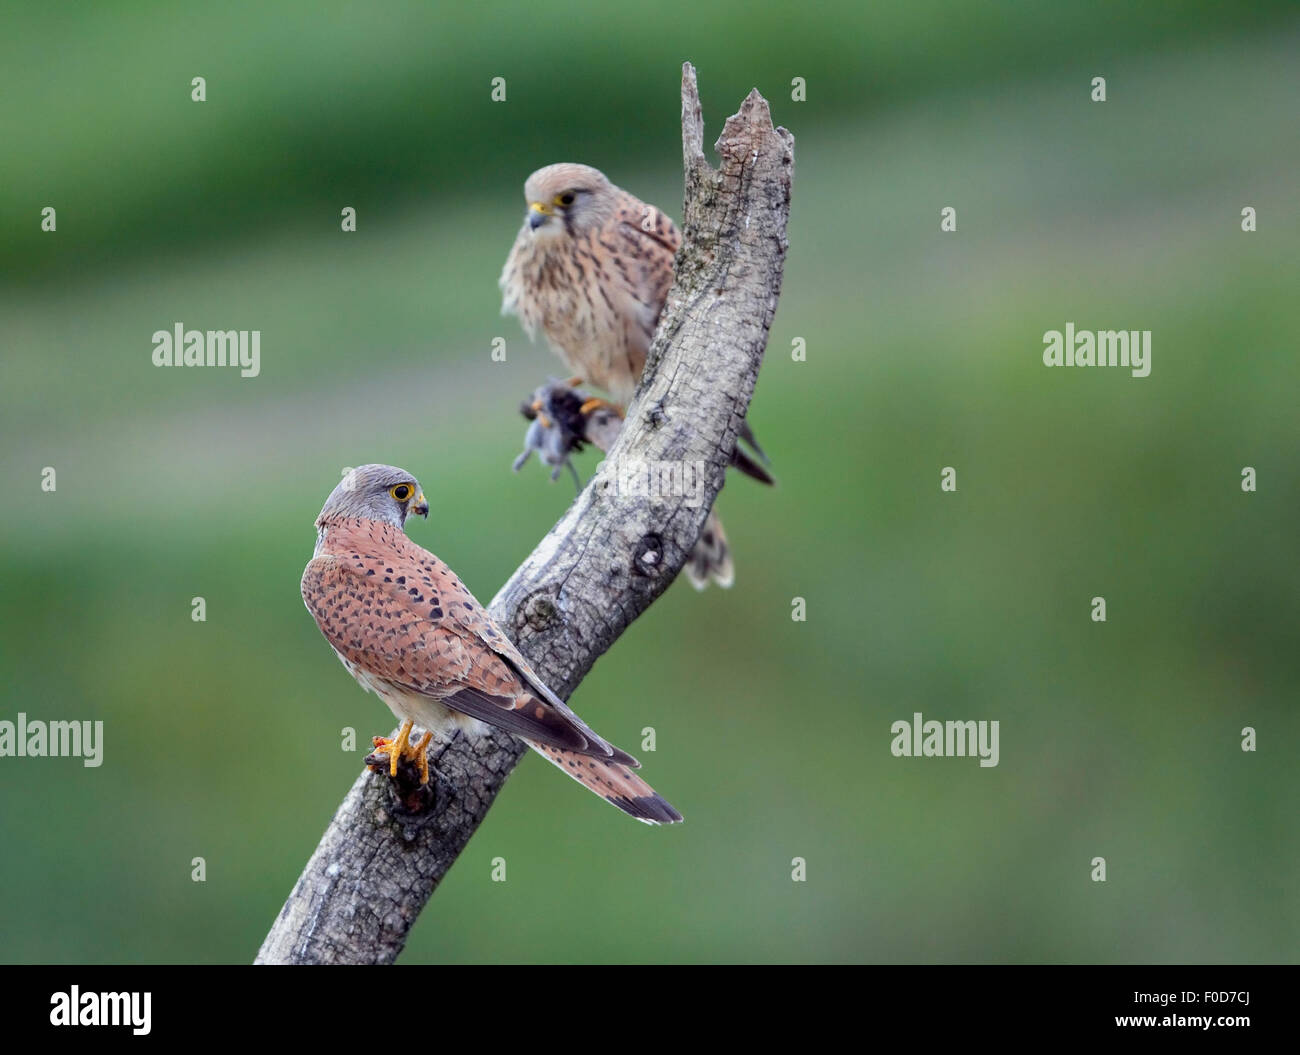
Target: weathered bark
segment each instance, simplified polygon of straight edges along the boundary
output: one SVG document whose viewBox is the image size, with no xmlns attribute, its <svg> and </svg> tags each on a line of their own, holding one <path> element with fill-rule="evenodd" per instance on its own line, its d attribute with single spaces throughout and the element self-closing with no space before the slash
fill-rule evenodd
<svg viewBox="0 0 1300 1055">
<path fill-rule="evenodd" d="M 685 174 L 684 242 L 676 260 L 676 276 L 641 382 L 619 439 L 588 486 L 493 600 L 488 609 L 551 688 L 567 698 L 593 664 L 674 579 L 694 546 L 717 492 L 751 397 L 780 291 L 793 170 L 793 136 L 772 126 L 768 103 L 754 90 L 727 123 L 716 145 L 722 167 L 714 171 L 704 159 L 702 121 L 694 68 L 683 66 L 682 115 Z M 525 747 L 506 733 L 493 733 L 479 740 L 459 736 L 431 759 L 440 776 L 434 806 L 413 814 L 399 806 L 386 778 L 363 770 L 334 817 L 258 953 L 257 963 L 391 963 L 399 953 L 420 910 L 473 834 Z M 616 465 L 634 462 L 703 465 L 703 498 L 620 494 Z"/>
</svg>

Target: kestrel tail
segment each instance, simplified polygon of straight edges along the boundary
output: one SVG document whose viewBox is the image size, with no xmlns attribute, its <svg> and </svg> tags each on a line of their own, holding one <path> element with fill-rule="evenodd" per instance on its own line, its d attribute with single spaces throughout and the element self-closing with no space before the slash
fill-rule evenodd
<svg viewBox="0 0 1300 1055">
<path fill-rule="evenodd" d="M 516 313 L 531 338 L 541 334 L 580 381 L 600 387 L 625 406 L 631 400 L 642 373 L 649 347 L 673 279 L 674 257 L 681 243 L 680 231 L 664 213 L 611 183 L 600 171 L 584 164 L 560 163 L 537 170 L 525 181 L 526 216 L 502 272 L 503 313 Z M 716 558 L 727 548 L 700 544 L 688 564 L 688 574 L 698 589 L 712 579 L 725 587 L 732 584 L 730 559 L 719 565 Z M 768 484 L 772 478 L 747 454 L 736 449 L 731 463 Z M 740 435 L 765 460 L 746 424 Z M 723 538 L 717 518 L 715 538 Z"/>
<path fill-rule="evenodd" d="M 428 780 L 427 746 L 431 737 L 447 738 L 459 729 L 473 736 L 490 726 L 513 734 L 576 780 L 633 817 L 651 824 L 676 823 L 682 816 L 633 771 L 640 762 L 596 734 L 550 690 L 448 566 L 407 538 L 403 527 L 409 514 L 428 515 L 428 505 L 417 479 L 403 469 L 372 463 L 353 470 L 331 493 L 317 519 L 317 544 L 300 584 L 304 603 L 338 656 L 363 689 L 377 693 L 402 724 L 395 742 L 382 741 L 393 776 L 400 758 L 416 761 L 424 783 Z M 408 742 L 415 725 L 427 731 L 418 745 Z"/>
</svg>

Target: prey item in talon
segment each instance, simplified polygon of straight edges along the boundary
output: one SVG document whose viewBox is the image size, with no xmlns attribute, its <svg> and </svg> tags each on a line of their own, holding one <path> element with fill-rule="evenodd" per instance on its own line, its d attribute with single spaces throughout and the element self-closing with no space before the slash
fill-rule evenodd
<svg viewBox="0 0 1300 1055">
<path fill-rule="evenodd" d="M 423 787 L 429 780 L 428 751 L 432 739 L 449 740 L 458 731 L 472 737 L 494 728 L 518 737 L 574 779 L 630 815 L 650 824 L 675 823 L 682 816 L 634 772 L 640 762 L 596 734 L 544 684 L 512 642 L 447 566 L 408 538 L 403 529 L 410 513 L 428 513 L 429 506 L 417 480 L 404 469 L 374 463 L 352 470 L 330 495 L 316 520 L 317 547 L 302 576 L 301 591 L 305 605 L 342 663 L 363 688 L 378 695 L 402 723 L 396 739 L 376 738 L 374 758 L 395 778 L 401 761 L 415 762 Z M 418 744 L 409 743 L 415 726 L 427 730 Z"/>
<path fill-rule="evenodd" d="M 524 184 L 526 214 L 500 277 L 504 314 L 516 313 L 530 338 L 541 334 L 581 383 L 598 386 L 624 407 L 632 400 L 673 279 L 674 259 L 683 237 L 665 213 L 615 185 L 601 171 L 583 164 L 559 163 L 534 171 Z M 720 550 L 701 539 L 688 564 L 708 582 L 729 587 L 734 576 L 729 558 L 721 565 L 714 563 Z M 762 483 L 773 483 L 763 454 L 746 423 L 740 430 L 739 440 L 753 448 L 754 456 L 736 446 L 730 464 Z"/>
<path fill-rule="evenodd" d="M 552 381 L 535 390 L 532 399 L 521 407 L 521 413 L 531 421 L 525 435 L 524 448 L 511 467 L 518 472 L 534 451 L 545 465 L 553 467 L 551 479 L 556 481 L 566 465 L 573 475 L 575 484 L 580 490 L 581 480 L 570 456 L 582 450 L 587 440 L 583 407 L 590 403 L 604 403 L 603 399 L 595 401 L 566 382 Z"/>
<path fill-rule="evenodd" d="M 372 739 L 375 750 L 371 756 L 380 759 L 386 759 L 389 776 L 393 778 L 397 777 L 399 762 L 408 761 L 415 763 L 421 777 L 421 784 L 428 784 L 429 772 L 427 752 L 433 734 L 427 730 L 416 744 L 410 744 L 410 737 L 414 723 L 408 718 L 402 722 L 397 737 L 392 740 L 377 736 Z"/>
<path fill-rule="evenodd" d="M 397 779 L 400 762 L 413 763 L 419 776 L 419 785 L 428 785 L 430 778 L 430 766 L 427 753 L 433 737 L 432 731 L 426 730 L 418 742 L 411 744 L 409 740 L 412 724 L 409 720 L 403 722 L 395 739 L 378 736 L 372 738 L 373 751 L 365 760 L 367 765 L 372 771 L 387 773 L 390 778 Z"/>
<path fill-rule="evenodd" d="M 544 465 L 553 467 L 550 477 L 553 483 L 567 465 L 574 479 L 575 487 L 581 488 L 581 480 L 570 456 L 577 448 L 570 437 L 550 419 L 538 412 L 526 431 L 523 450 L 512 462 L 513 471 L 518 472 L 535 451 Z"/>
</svg>

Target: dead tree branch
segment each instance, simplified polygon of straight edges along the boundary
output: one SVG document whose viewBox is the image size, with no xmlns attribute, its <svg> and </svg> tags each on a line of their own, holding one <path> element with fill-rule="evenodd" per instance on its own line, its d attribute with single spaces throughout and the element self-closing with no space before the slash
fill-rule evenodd
<svg viewBox="0 0 1300 1055">
<path fill-rule="evenodd" d="M 793 136 L 772 126 L 768 103 L 754 90 L 727 122 L 716 146 L 722 165 L 715 171 L 704 158 L 702 121 L 694 68 L 686 63 L 682 80 L 682 118 L 685 171 L 684 243 L 676 259 L 676 275 L 638 392 L 618 441 L 589 485 L 493 600 L 488 609 L 554 691 L 567 698 L 594 663 L 675 578 L 695 543 L 718 491 L 753 391 L 781 287 L 793 171 Z M 525 746 L 505 733 L 472 740 L 459 736 L 432 760 L 442 777 L 434 806 L 421 814 L 398 808 L 387 779 L 363 770 L 338 810 L 261 947 L 257 963 L 393 963 L 418 914 L 478 827 Z M 704 465 L 702 503 L 681 497 L 619 494 L 616 466 L 630 461 Z"/>
</svg>

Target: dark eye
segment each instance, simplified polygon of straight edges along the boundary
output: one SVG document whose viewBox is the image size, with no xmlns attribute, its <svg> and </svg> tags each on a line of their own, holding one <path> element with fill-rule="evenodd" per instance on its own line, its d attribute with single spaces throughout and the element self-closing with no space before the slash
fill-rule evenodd
<svg viewBox="0 0 1300 1055">
<path fill-rule="evenodd" d="M 390 488 L 390 493 L 397 501 L 404 502 L 411 496 L 412 488 L 407 484 L 400 484 Z"/>
<path fill-rule="evenodd" d="M 560 195 L 558 199 L 559 203 L 564 206 L 571 206 L 575 200 L 575 194 L 572 192 L 567 192 Z"/>
</svg>

